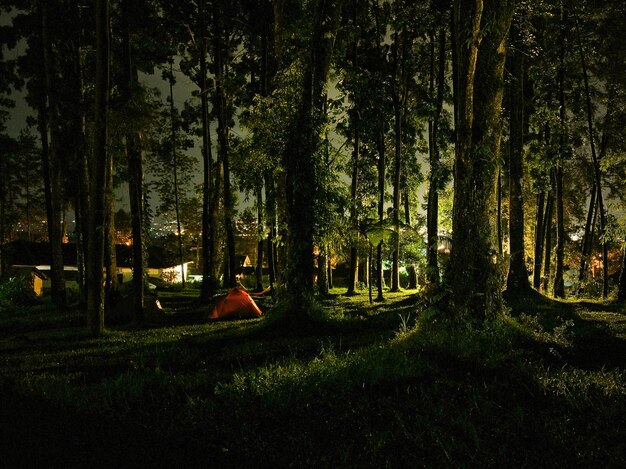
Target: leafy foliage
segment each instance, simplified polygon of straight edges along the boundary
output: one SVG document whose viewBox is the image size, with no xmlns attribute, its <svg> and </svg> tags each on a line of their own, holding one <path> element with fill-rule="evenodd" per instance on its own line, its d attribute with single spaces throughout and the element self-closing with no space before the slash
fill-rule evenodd
<svg viewBox="0 0 626 469">
<path fill-rule="evenodd" d="M 8 277 L 7 279 L 0 281 L 0 308 L 11 306 L 27 306 L 32 305 L 38 300 L 32 288 L 29 284 L 27 279 L 22 277 Z"/>
</svg>

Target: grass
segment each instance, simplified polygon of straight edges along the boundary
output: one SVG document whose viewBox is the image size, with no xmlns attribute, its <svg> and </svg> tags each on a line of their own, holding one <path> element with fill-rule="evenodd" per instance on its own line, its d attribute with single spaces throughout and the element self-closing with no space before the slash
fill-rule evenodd
<svg viewBox="0 0 626 469">
<path fill-rule="evenodd" d="M 114 326 L 98 339 L 86 336 L 79 310 L 59 314 L 44 306 L 0 314 L 0 447 L 7 467 L 57 466 L 62 467 L 207 467 L 421 467 L 531 466 L 548 467 L 623 466 L 626 462 L 626 314 L 621 306 L 591 302 L 562 302 L 539 297 L 510 299 L 508 316 L 483 327 L 452 324 L 439 317 L 421 315 L 422 301 L 415 292 L 388 293 L 386 302 L 369 305 L 366 292 L 348 298 L 335 289 L 322 303 L 324 316 L 321 326 L 305 335 L 274 330 L 270 319 L 205 323 L 199 310 L 173 291 L 163 302 L 171 317 L 168 324 L 140 330 Z"/>
</svg>

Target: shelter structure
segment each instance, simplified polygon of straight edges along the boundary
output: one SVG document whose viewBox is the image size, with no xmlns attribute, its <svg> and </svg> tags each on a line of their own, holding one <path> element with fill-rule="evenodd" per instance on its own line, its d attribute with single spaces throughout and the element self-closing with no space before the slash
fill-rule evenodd
<svg viewBox="0 0 626 469">
<path fill-rule="evenodd" d="M 236 319 L 255 318 L 261 316 L 262 312 L 249 294 L 245 291 L 239 288 L 230 288 L 228 294 L 220 297 L 216 300 L 212 309 L 210 319 Z"/>
</svg>

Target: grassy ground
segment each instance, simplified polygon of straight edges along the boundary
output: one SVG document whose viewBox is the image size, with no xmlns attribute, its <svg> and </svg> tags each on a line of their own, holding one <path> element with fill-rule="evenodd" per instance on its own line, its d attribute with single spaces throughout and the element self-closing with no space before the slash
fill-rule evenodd
<svg viewBox="0 0 626 469">
<path fill-rule="evenodd" d="M 626 463 L 626 313 L 622 307 L 592 302 L 556 302 L 539 296 L 511 299 L 509 315 L 497 323 L 481 328 L 451 324 L 425 308 L 415 292 L 388 294 L 386 302 L 369 305 L 366 293 L 348 298 L 335 291 L 323 304 L 324 316 L 314 330 L 293 334 L 277 329 L 269 316 L 265 319 L 206 323 L 207 311 L 196 306 L 191 296 L 174 292 L 161 296 L 166 313 L 157 326 L 139 330 L 117 325 L 97 339 L 86 336 L 80 311 L 70 310 L 59 315 L 46 306 L 0 311 L 0 458 L 0 466 L 7 467 L 292 467 L 528 467 L 623 467 Z"/>
</svg>

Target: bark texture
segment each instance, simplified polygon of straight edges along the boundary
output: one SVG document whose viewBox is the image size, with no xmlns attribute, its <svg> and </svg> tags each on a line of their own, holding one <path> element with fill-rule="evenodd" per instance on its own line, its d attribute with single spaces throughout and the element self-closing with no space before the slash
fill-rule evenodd
<svg viewBox="0 0 626 469">
<path fill-rule="evenodd" d="M 319 147 L 319 129 L 324 117 L 323 113 L 325 100 L 324 87 L 327 81 L 334 44 L 340 18 L 341 0 L 328 1 L 318 0 L 315 4 L 312 33 L 309 53 L 305 60 L 303 81 L 295 118 L 283 155 L 283 161 L 285 168 L 285 184 L 286 218 L 288 229 L 287 247 L 286 286 L 291 296 L 287 310 L 288 318 L 297 322 L 302 320 L 306 314 L 305 306 L 313 291 L 313 245 L 314 223 L 310 208 L 317 195 L 317 181 L 314 157 Z"/>
<path fill-rule="evenodd" d="M 494 224 L 496 201 L 497 159 L 499 154 L 502 127 L 500 112 L 503 93 L 503 75 L 505 56 L 505 41 L 511 21 L 514 2 L 490 0 L 486 1 L 456 0 L 454 4 L 455 12 L 456 83 L 458 114 L 455 162 L 455 186 L 453 228 L 454 237 L 449 270 L 453 305 L 452 314 L 480 319 L 499 313 L 502 308 L 501 286 L 502 281 L 498 265 L 496 232 Z"/>
</svg>

